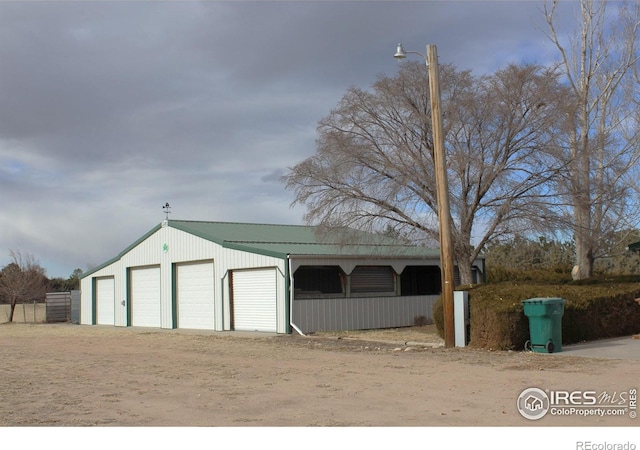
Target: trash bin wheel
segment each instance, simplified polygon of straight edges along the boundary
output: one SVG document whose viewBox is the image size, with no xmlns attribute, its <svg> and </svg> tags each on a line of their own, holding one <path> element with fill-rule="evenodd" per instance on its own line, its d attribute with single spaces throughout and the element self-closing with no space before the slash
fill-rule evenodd
<svg viewBox="0 0 640 450">
<path fill-rule="evenodd" d="M 527 340 L 524 345 L 525 352 L 526 351 L 532 351 L 532 347 L 531 342 L 530 340 Z"/>
<path fill-rule="evenodd" d="M 546 347 L 545 347 L 548 353 L 553 353 L 555 347 L 552 341 L 549 341 L 546 345 Z"/>
</svg>

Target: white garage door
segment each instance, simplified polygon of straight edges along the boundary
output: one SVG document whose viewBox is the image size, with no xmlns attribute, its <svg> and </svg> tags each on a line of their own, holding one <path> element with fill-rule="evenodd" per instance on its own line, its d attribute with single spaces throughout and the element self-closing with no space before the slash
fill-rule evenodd
<svg viewBox="0 0 640 450">
<path fill-rule="evenodd" d="M 233 330 L 276 332 L 277 322 L 277 306 L 276 269 L 262 269 L 258 270 L 233 271 Z"/>
<path fill-rule="evenodd" d="M 97 324 L 106 325 L 114 325 L 115 307 L 114 308 L 115 298 L 115 293 L 114 278 L 110 277 L 111 278 L 100 278 L 96 279 L 95 290 L 96 288 L 96 299 L 97 315 L 96 313 Z"/>
<path fill-rule="evenodd" d="M 177 287 L 176 291 L 178 310 L 178 328 L 214 330 L 214 268 L 212 262 L 204 263 L 182 264 L 177 266 Z"/>
<path fill-rule="evenodd" d="M 132 326 L 155 327 L 161 327 L 161 321 L 160 284 L 160 267 L 131 268 L 131 300 L 132 322 Z"/>
</svg>

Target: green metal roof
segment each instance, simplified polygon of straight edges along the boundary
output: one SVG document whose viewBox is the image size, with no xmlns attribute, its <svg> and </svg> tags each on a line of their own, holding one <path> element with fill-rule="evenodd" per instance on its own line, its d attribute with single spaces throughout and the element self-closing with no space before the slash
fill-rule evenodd
<svg viewBox="0 0 640 450">
<path fill-rule="evenodd" d="M 219 244 L 223 247 L 283 258 L 289 255 L 322 256 L 422 257 L 439 257 L 439 250 L 407 244 L 399 240 L 352 229 L 335 230 L 322 233 L 314 226 L 259 224 L 222 222 L 174 221 L 169 221 L 169 226 Z"/>
<path fill-rule="evenodd" d="M 392 257 L 415 258 L 439 258 L 439 250 L 411 245 L 397 239 L 351 229 L 334 230 L 322 233 L 316 226 L 285 225 L 170 220 L 168 226 L 218 244 L 223 247 L 285 259 L 289 256 L 319 256 L 388 258 Z M 112 259 L 83 274 L 83 278 L 115 262 L 162 227 L 158 224 Z"/>
</svg>

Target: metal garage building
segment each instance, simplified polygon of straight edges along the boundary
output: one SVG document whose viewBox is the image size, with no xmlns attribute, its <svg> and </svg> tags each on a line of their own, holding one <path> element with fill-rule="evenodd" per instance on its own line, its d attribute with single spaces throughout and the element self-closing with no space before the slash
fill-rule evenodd
<svg viewBox="0 0 640 450">
<path fill-rule="evenodd" d="M 397 240 L 355 231 L 319 235 L 315 227 L 282 225 L 165 220 L 111 260 L 83 275 L 81 282 L 81 324 L 190 329 L 262 331 L 282 333 L 411 326 L 416 316 L 432 317 L 432 307 L 440 293 L 439 251 L 404 244 Z M 479 260 L 474 268 L 479 281 L 483 275 L 483 261 Z"/>
</svg>

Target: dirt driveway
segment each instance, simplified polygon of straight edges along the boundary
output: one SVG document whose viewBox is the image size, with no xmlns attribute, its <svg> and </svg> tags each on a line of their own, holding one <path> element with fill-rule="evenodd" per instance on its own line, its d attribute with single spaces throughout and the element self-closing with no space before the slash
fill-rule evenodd
<svg viewBox="0 0 640 450">
<path fill-rule="evenodd" d="M 350 336 L 325 335 L 312 337 L 238 334 L 92 326 L 8 324 L 0 326 L 0 426 L 347 426 L 638 426 L 640 419 L 613 416 L 547 416 L 535 421 L 521 417 L 515 403 L 523 390 L 530 387 L 552 390 L 589 390 L 612 393 L 639 387 L 640 361 L 609 360 L 518 352 L 497 352 L 482 350 L 431 348 L 416 344 L 415 340 L 428 341 L 428 337 L 398 332 L 392 335 L 361 334 Z"/>
</svg>

